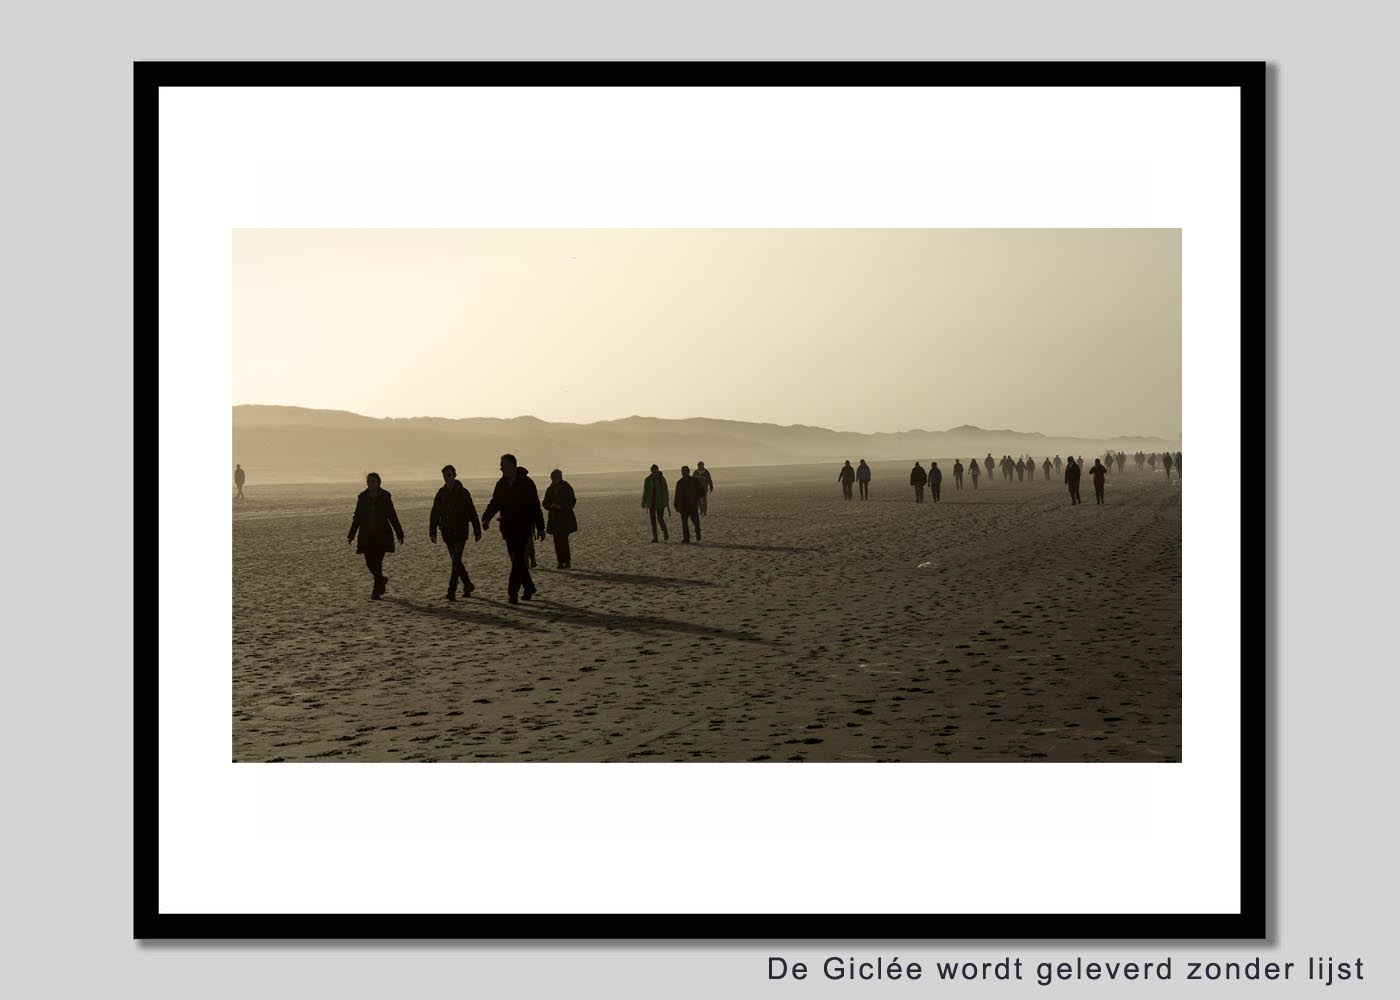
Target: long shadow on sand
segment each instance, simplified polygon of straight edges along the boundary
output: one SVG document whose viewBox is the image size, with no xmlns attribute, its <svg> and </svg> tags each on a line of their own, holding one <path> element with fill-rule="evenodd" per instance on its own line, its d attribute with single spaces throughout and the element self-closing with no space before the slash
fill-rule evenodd
<svg viewBox="0 0 1400 1000">
<path fill-rule="evenodd" d="M 821 550 L 816 547 L 808 547 L 762 544 L 752 544 L 721 542 L 699 542 L 701 548 L 716 549 L 727 549 L 766 552 L 791 552 L 795 553 L 816 552 Z"/>
<path fill-rule="evenodd" d="M 571 569 L 562 571 L 551 569 L 547 572 L 558 573 L 586 580 L 596 580 L 602 582 L 628 584 L 650 587 L 672 587 L 676 588 L 710 586 L 717 585 L 710 581 L 697 580 L 641 574 L 631 574 L 611 572 L 599 570 L 581 570 Z"/>
<path fill-rule="evenodd" d="M 651 634 L 668 632 L 731 640 L 777 647 L 780 643 L 752 633 L 663 618 L 603 612 L 581 608 L 537 597 L 532 603 L 532 607 L 550 615 L 552 621 L 643 634 Z"/>
<path fill-rule="evenodd" d="M 400 597 L 386 596 L 382 599 L 387 603 L 393 604 L 418 614 L 471 625 L 495 626 L 513 631 L 543 633 L 548 630 L 530 622 L 525 616 L 511 615 L 482 614 L 481 610 L 491 606 L 479 599 L 463 598 L 453 606 L 437 607 L 422 604 Z"/>
</svg>

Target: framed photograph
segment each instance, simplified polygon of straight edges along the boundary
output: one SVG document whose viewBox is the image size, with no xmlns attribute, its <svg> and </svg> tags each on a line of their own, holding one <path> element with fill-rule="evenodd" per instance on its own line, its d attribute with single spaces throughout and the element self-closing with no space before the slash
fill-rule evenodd
<svg viewBox="0 0 1400 1000">
<path fill-rule="evenodd" d="M 1245 513 L 1240 457 L 1264 437 L 1264 64 L 1260 63 L 136 63 L 135 72 L 137 454 L 158 471 L 158 540 L 139 549 L 135 697 L 135 936 L 143 938 L 1256 938 L 1265 935 L 1263 523 Z M 228 518 L 198 509 L 225 483 Z"/>
</svg>

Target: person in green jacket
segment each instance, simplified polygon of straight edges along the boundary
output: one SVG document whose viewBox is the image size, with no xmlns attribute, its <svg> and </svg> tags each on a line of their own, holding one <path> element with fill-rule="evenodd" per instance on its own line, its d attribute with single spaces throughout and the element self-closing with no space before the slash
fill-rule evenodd
<svg viewBox="0 0 1400 1000">
<path fill-rule="evenodd" d="M 661 537 L 670 540 L 664 513 L 669 510 L 669 492 L 667 482 L 656 464 L 652 464 L 650 474 L 644 481 L 642 501 L 641 506 L 649 511 L 650 521 L 654 544 L 658 541 L 658 524 L 660 529 Z"/>
</svg>

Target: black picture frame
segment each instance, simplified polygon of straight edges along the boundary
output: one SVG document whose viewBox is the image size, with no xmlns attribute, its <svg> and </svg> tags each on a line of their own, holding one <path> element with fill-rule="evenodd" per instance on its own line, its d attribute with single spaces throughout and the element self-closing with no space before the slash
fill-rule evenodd
<svg viewBox="0 0 1400 1000">
<path fill-rule="evenodd" d="M 1167 914 L 842 914 L 838 913 L 622 914 L 162 913 L 159 908 L 159 831 L 157 602 L 138 603 L 135 622 L 134 717 L 134 937 L 140 939 L 442 939 L 882 939 L 1256 939 L 1266 937 L 1266 716 L 1265 524 L 1252 514 L 1242 513 L 1240 783 L 1239 912 Z M 1241 442 L 1265 439 L 1266 237 L 1265 62 L 570 62 L 139 62 L 134 64 L 134 343 L 136 455 L 146 469 L 158 462 L 158 319 L 159 94 L 161 87 L 403 87 L 548 86 L 1173 87 L 1238 87 L 1240 95 Z M 148 541 L 136 551 L 136 592 L 157 593 L 158 548 Z"/>
</svg>

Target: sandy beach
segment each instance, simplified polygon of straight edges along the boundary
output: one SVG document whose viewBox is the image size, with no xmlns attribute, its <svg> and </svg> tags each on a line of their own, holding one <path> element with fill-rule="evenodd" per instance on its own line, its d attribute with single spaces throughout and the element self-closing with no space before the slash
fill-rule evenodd
<svg viewBox="0 0 1400 1000">
<path fill-rule="evenodd" d="M 645 471 L 568 476 L 579 496 L 572 571 L 556 571 L 551 540 L 538 545 L 537 598 L 514 607 L 505 602 L 508 559 L 496 526 L 463 556 L 478 590 L 470 600 L 444 601 L 450 566 L 445 547 L 427 539 L 427 513 L 438 482 L 387 482 L 408 539 L 384 564 L 391 581 L 383 602 L 370 602 L 370 574 L 345 538 L 359 485 L 262 486 L 250 481 L 246 499 L 233 501 L 233 760 L 238 761 L 1177 761 L 1181 753 L 1181 484 L 1132 469 L 1109 477 L 1106 506 L 1097 507 L 1086 475 L 1083 506 L 1072 507 L 1061 482 L 988 482 L 956 492 L 949 459 L 938 459 L 945 473 L 942 503 L 914 504 L 907 463 L 877 463 L 870 501 L 843 502 L 834 466 L 714 469 L 716 484 L 700 545 L 682 545 L 675 514 L 669 543 L 653 544 L 639 495 Z M 495 478 L 462 475 L 481 510 Z M 520 455 L 543 491 L 548 466 Z"/>
</svg>

